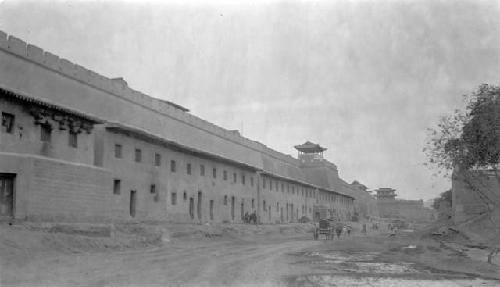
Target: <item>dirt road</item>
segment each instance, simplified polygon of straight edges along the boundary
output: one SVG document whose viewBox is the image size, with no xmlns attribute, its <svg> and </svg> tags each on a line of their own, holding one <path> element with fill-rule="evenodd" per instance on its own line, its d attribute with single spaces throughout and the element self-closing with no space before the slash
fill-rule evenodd
<svg viewBox="0 0 500 287">
<path fill-rule="evenodd" d="M 179 242 L 160 247 L 121 252 L 113 252 L 82 254 L 56 254 L 35 258 L 18 265 L 5 264 L 1 272 L 2 286 L 20 285 L 29 286 L 187 286 L 283 286 L 282 275 L 294 274 L 294 266 L 290 264 L 284 255 L 289 252 L 296 252 L 306 247 L 318 244 L 310 240 L 293 240 L 284 242 L 280 240 L 266 241 L 261 239 L 253 242 L 236 240 L 196 241 Z"/>
<path fill-rule="evenodd" d="M 63 251 L 37 252 L 27 249 L 20 249 L 16 242 L 3 240 L 4 249 L 0 248 L 0 286 L 272 286 L 477 286 L 500 286 L 500 281 L 480 279 L 473 275 L 458 271 L 449 271 L 453 266 L 441 269 L 432 267 L 432 257 L 440 256 L 443 260 L 454 254 L 441 252 L 429 253 L 431 243 L 418 242 L 418 247 L 407 251 L 401 247 L 407 245 L 409 239 L 391 239 L 381 236 L 366 237 L 360 236 L 331 241 L 312 241 L 310 233 L 286 234 L 239 235 L 230 234 L 207 238 L 192 238 L 188 236 L 170 239 L 159 246 L 135 249 L 128 249 L 124 251 L 69 249 Z M 493 266 L 489 273 L 494 274 L 497 269 Z M 430 260 L 427 265 L 416 261 Z M 448 259 L 457 261 L 453 256 Z"/>
</svg>

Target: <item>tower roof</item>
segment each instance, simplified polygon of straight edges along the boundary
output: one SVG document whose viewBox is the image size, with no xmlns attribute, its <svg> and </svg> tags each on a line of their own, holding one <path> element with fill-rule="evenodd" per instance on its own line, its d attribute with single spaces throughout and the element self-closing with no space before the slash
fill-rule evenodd
<svg viewBox="0 0 500 287">
<path fill-rule="evenodd" d="M 311 153 L 322 152 L 328 149 L 323 147 L 322 147 L 318 144 L 313 143 L 309 141 L 307 141 L 303 144 L 294 146 L 297 150 L 306 153 Z"/>
</svg>

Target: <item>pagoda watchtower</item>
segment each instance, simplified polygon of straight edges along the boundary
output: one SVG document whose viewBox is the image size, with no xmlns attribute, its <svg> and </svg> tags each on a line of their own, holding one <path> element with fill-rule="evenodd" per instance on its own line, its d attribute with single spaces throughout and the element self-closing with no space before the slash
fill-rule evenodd
<svg viewBox="0 0 500 287">
<path fill-rule="evenodd" d="M 298 151 L 298 158 L 302 163 L 306 163 L 321 162 L 324 160 L 323 156 L 323 152 L 328 149 L 323 147 L 322 148 L 319 144 L 315 144 L 311 142 L 307 141 L 303 144 L 294 146 Z"/>
<path fill-rule="evenodd" d="M 395 191 L 397 190 L 390 188 L 380 188 L 376 190 L 377 194 L 377 196 L 376 194 L 378 200 L 389 201 L 395 201 L 396 194 Z"/>
</svg>

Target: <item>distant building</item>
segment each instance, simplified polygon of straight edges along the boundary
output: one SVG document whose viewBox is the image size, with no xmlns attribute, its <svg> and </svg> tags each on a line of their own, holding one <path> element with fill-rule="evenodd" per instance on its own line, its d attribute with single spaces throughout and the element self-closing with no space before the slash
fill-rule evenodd
<svg viewBox="0 0 500 287">
<path fill-rule="evenodd" d="M 376 190 L 377 194 L 376 195 L 378 200 L 383 201 L 395 201 L 396 193 L 395 194 L 395 189 L 389 188 L 380 188 Z"/>
<path fill-rule="evenodd" d="M 379 216 L 378 206 L 377 203 L 377 199 L 372 195 L 370 190 L 364 185 L 355 180 L 351 184 L 351 189 L 358 191 L 351 194 L 355 199 L 355 208 L 356 212 L 361 219 L 377 219 Z"/>
<path fill-rule="evenodd" d="M 434 219 L 434 210 L 424 207 L 423 200 L 412 200 L 396 199 L 396 189 L 384 187 L 386 188 L 380 188 L 376 190 L 377 194 L 377 202 L 379 214 L 381 218 L 402 219 L 412 222 L 426 222 Z"/>
<path fill-rule="evenodd" d="M 355 190 L 338 177 L 337 167 L 323 158 L 324 148 L 309 142 L 295 147 L 300 151 L 298 159 L 271 149 L 261 143 L 244 138 L 236 131 L 224 129 L 190 114 L 188 109 L 170 102 L 150 97 L 128 87 L 127 82 L 121 78 L 109 79 L 18 39 L 0 32 L 0 111 L 2 118 L 0 136 L 0 217 L 34 220 L 94 221 L 121 220 L 166 220 L 178 222 L 242 222 L 245 214 L 255 212 L 262 223 L 295 222 L 302 217 L 313 218 L 315 210 L 327 210 L 328 215 L 349 221 L 355 211 Z"/>
</svg>

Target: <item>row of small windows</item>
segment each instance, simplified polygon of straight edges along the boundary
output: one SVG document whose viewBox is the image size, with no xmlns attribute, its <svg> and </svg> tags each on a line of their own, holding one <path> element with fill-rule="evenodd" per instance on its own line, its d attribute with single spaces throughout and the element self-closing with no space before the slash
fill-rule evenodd
<svg viewBox="0 0 500 287">
<path fill-rule="evenodd" d="M 286 189 L 288 193 L 296 194 L 294 193 L 297 192 L 297 195 L 301 194 L 301 196 L 310 197 L 314 197 L 314 191 L 310 189 L 302 187 L 303 188 L 297 187 L 291 184 L 286 184 Z M 262 183 L 263 190 L 267 188 L 267 181 L 269 181 L 269 190 L 271 191 L 273 190 L 273 186 L 276 191 L 280 191 L 280 186 L 282 192 L 285 192 L 285 183 L 281 182 L 281 186 L 278 181 L 274 182 L 275 184 L 273 185 L 273 180 L 269 179 L 263 178 Z"/>
<path fill-rule="evenodd" d="M 322 200 L 333 202 L 340 202 L 340 203 L 349 205 L 352 204 L 352 201 L 347 199 L 343 197 L 338 197 L 334 195 L 330 195 L 324 194 L 319 196 L 319 199 Z"/>
<path fill-rule="evenodd" d="M 10 113 L 2 112 L 1 128 L 3 133 L 14 134 L 15 119 L 15 115 Z M 40 139 L 42 142 L 46 142 L 50 143 L 52 139 L 52 126 L 49 124 L 40 124 Z M 78 146 L 78 135 L 75 131 L 69 130 L 68 137 L 68 144 L 70 147 L 77 148 Z"/>
<path fill-rule="evenodd" d="M 119 159 L 123 158 L 123 146 L 120 144 L 115 144 L 115 158 L 119 158 Z M 142 150 L 138 148 L 135 148 L 134 158 L 135 162 L 142 162 Z M 154 158 L 154 166 L 161 166 L 161 156 L 159 153 L 155 153 Z M 170 172 L 177 172 L 177 164 L 175 160 L 170 160 Z M 192 167 L 191 163 L 186 163 L 186 173 L 191 176 L 192 173 Z M 205 167 L 202 163 L 200 166 L 200 176 L 205 176 Z M 214 166 L 212 169 L 212 177 L 217 179 L 217 170 Z M 225 170 L 223 170 L 223 180 L 228 181 L 228 172 Z M 246 177 L 243 173 L 241 176 L 241 182 L 244 186 L 246 183 Z M 238 179 L 237 173 L 233 173 L 233 180 L 232 178 L 233 183 L 237 183 Z M 254 184 L 254 180 L 253 177 L 250 177 L 250 184 L 253 188 Z"/>
<path fill-rule="evenodd" d="M 293 194 L 297 191 L 297 195 L 301 194 L 302 196 L 309 197 L 314 197 L 315 195 L 313 190 L 307 188 L 295 186 L 291 184 L 286 184 L 286 191 Z M 281 184 L 277 181 L 273 181 L 270 179 L 263 178 L 262 183 L 263 190 L 267 188 L 267 181 L 269 181 L 269 190 L 273 191 L 273 185 L 275 190 L 285 192 L 285 183 L 282 182 Z M 123 158 L 123 148 L 121 144 L 115 144 L 115 158 Z M 134 160 L 137 162 L 142 162 L 142 150 L 136 147 Z M 161 166 L 161 155 L 155 152 L 154 159 L 154 166 Z M 333 195 L 320 195 L 320 200 L 336 201 L 336 197 Z M 177 172 L 177 164 L 175 160 L 170 160 L 170 172 Z M 191 176 L 192 173 L 192 167 L 191 163 L 186 163 L 186 173 Z M 200 166 L 200 176 L 205 176 L 205 167 L 202 163 Z M 228 174 L 227 170 L 223 170 L 222 176 L 224 181 L 228 181 Z M 233 173 L 232 178 L 232 182 L 237 184 L 238 178 L 237 173 Z M 217 178 L 217 170 L 215 167 L 211 169 L 213 178 Z M 244 186 L 246 183 L 246 177 L 243 173 L 241 176 L 241 182 Z M 254 187 L 254 178 L 250 176 L 250 185 Z M 349 204 L 350 203 L 342 198 L 340 198 L 341 202 Z"/>
</svg>

